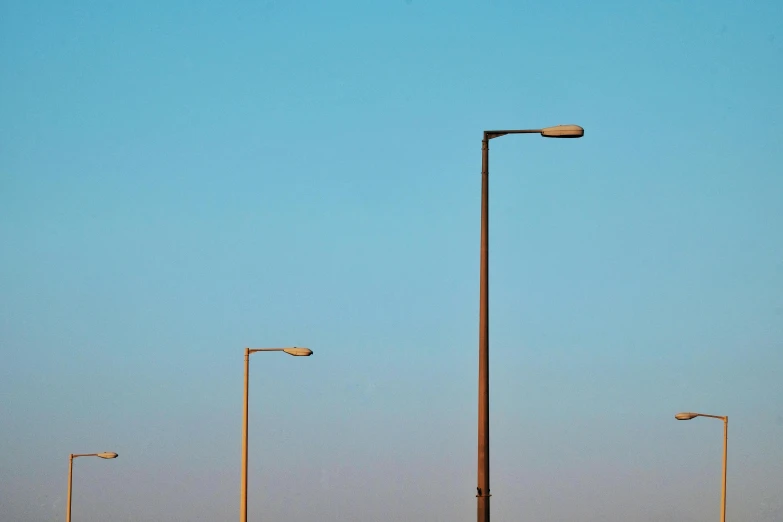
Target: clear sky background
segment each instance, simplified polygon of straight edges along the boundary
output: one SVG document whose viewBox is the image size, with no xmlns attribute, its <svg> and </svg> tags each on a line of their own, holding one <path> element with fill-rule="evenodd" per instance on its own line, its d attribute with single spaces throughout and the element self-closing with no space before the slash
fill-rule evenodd
<svg viewBox="0 0 783 522">
<path fill-rule="evenodd" d="M 254 354 L 251 367 L 250 519 L 288 521 L 474 521 L 481 131 L 575 123 L 587 129 L 581 141 L 510 135 L 491 142 L 491 407 L 493 520 L 553 521 L 708 522 L 719 517 L 722 429 L 719 420 L 674 421 L 675 412 L 687 410 L 730 416 L 728 519 L 764 522 L 783 521 L 783 19 L 780 1 L 545 2 L 479 1 L 3 1 L 0 7 L 0 520 L 19 522 L 63 520 L 69 452 L 117 451 L 118 460 L 76 460 L 73 517 L 80 521 L 235 521 L 239 505 L 243 347 L 308 345 L 314 357 Z"/>
</svg>

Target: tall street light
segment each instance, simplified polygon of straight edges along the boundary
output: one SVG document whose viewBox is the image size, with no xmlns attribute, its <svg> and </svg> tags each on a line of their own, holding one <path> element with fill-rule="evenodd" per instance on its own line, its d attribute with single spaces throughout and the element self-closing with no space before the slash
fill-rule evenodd
<svg viewBox="0 0 783 522">
<path fill-rule="evenodd" d="M 728 430 L 728 416 L 718 416 L 699 413 L 687 412 L 683 412 L 675 415 L 676 420 L 690 420 L 696 417 L 708 417 L 722 420 L 724 425 L 723 463 L 722 476 L 721 512 L 721 522 L 725 522 L 726 500 L 727 468 L 727 452 Z"/>
<path fill-rule="evenodd" d="M 84 454 L 70 454 L 69 463 L 69 471 L 68 488 L 67 503 L 66 522 L 70 522 L 71 518 L 72 492 L 73 468 L 73 459 L 79 457 L 99 457 L 105 459 L 113 459 L 118 457 L 118 453 L 108 452 L 102 452 L 104 453 Z"/>
<path fill-rule="evenodd" d="M 248 465 L 248 400 L 249 378 L 249 360 L 250 354 L 257 352 L 284 352 L 293 356 L 309 356 L 313 354 L 311 349 L 300 347 L 291 347 L 289 348 L 260 348 L 256 349 L 246 348 L 244 359 L 244 396 L 243 419 L 242 450 L 242 464 L 241 479 L 240 502 L 240 522 L 247 522 L 247 487 Z"/>
<path fill-rule="evenodd" d="M 488 205 L 489 140 L 509 134 L 539 134 L 544 137 L 559 138 L 581 138 L 584 134 L 584 129 L 576 125 L 560 125 L 543 129 L 521 130 L 502 130 L 484 131 L 482 143 L 482 180 L 480 288 L 479 349 L 478 433 L 477 514 L 477 522 L 490 522 L 489 443 L 489 366 L 488 362 L 489 334 L 488 305 Z"/>
</svg>

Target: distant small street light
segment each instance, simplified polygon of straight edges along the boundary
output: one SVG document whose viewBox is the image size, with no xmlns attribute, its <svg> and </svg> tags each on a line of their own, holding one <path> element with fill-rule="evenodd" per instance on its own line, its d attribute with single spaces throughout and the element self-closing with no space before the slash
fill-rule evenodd
<svg viewBox="0 0 783 522">
<path fill-rule="evenodd" d="M 722 420 L 724 424 L 723 464 L 721 507 L 721 522 L 725 522 L 726 502 L 727 467 L 728 416 L 719 416 L 690 412 L 682 412 L 675 415 L 676 420 L 690 420 L 696 417 L 708 417 Z"/>
<path fill-rule="evenodd" d="M 73 469 L 73 459 L 79 457 L 99 457 L 103 459 L 113 459 L 118 457 L 118 453 L 108 452 L 102 452 L 104 453 L 84 454 L 70 454 L 69 463 L 69 469 L 68 490 L 67 503 L 66 522 L 71 522 L 72 491 Z"/>
<path fill-rule="evenodd" d="M 284 352 L 293 356 L 309 356 L 313 354 L 312 349 L 301 347 L 288 347 L 286 348 L 260 348 L 256 349 L 246 348 L 245 351 L 244 397 L 243 420 L 242 447 L 242 462 L 241 479 L 240 502 L 240 522 L 247 522 L 248 461 L 248 412 L 249 368 L 249 360 L 250 354 L 257 352 Z"/>
</svg>

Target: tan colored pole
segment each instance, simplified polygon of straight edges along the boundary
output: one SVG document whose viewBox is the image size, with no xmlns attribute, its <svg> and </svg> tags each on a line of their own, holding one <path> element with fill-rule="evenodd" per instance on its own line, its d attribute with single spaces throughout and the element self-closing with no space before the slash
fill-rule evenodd
<svg viewBox="0 0 783 522">
<path fill-rule="evenodd" d="M 482 188 L 481 203 L 480 292 L 479 345 L 478 425 L 477 502 L 477 522 L 490 522 L 490 497 L 489 470 L 490 466 L 489 441 L 489 364 L 488 283 L 488 190 L 489 136 L 485 132 L 482 144 Z"/>
<path fill-rule="evenodd" d="M 247 522 L 247 492 L 248 488 L 247 484 L 248 472 L 248 416 L 249 360 L 250 350 L 246 347 L 244 359 L 244 390 L 243 413 L 242 453 L 241 487 L 240 488 L 240 522 Z"/>
<path fill-rule="evenodd" d="M 484 131 L 482 143 L 482 184 L 481 209 L 480 302 L 479 333 L 479 369 L 478 408 L 477 495 L 477 522 L 490 522 L 490 479 L 489 408 L 489 319 L 488 280 L 489 262 L 488 257 L 489 183 L 488 179 L 489 161 L 489 140 L 509 134 L 541 134 L 542 136 L 564 138 L 578 138 L 583 136 L 585 130 L 575 125 L 562 125 L 541 129 L 513 130 L 494 130 Z"/>
<path fill-rule="evenodd" d="M 724 435 L 723 458 L 723 470 L 722 485 L 721 508 L 721 522 L 725 522 L 726 518 L 727 471 L 727 454 L 728 432 L 728 416 L 723 417 L 724 425 Z"/>
<path fill-rule="evenodd" d="M 690 412 L 684 412 L 676 415 L 675 417 L 679 420 L 689 420 L 696 417 L 705 417 L 723 420 L 724 426 L 723 462 L 722 471 L 721 509 L 721 522 L 725 522 L 726 516 L 727 477 L 727 456 L 728 434 L 728 416 L 721 416 Z"/>
<path fill-rule="evenodd" d="M 73 461 L 74 455 L 70 453 L 69 460 L 69 469 L 68 488 L 67 501 L 66 522 L 70 522 L 71 518 L 71 511 L 72 489 Z"/>
</svg>

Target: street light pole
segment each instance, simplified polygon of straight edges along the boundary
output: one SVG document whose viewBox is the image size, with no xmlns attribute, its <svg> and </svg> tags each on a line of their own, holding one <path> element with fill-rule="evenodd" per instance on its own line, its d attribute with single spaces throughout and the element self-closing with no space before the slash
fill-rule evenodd
<svg viewBox="0 0 783 522">
<path fill-rule="evenodd" d="M 718 419 L 723 421 L 724 427 L 722 478 L 721 507 L 721 522 L 725 522 L 727 487 L 727 454 L 728 432 L 728 416 L 720 416 L 697 413 L 689 412 L 683 412 L 675 415 L 676 420 L 689 420 L 698 417 L 705 417 Z"/>
<path fill-rule="evenodd" d="M 248 458 L 248 406 L 249 384 L 249 362 L 250 350 L 246 347 L 244 358 L 244 384 L 243 407 L 243 423 L 242 446 L 242 465 L 240 495 L 240 522 L 246 522 L 247 518 L 247 484 L 248 466 L 247 462 Z"/>
<path fill-rule="evenodd" d="M 488 241 L 489 171 L 489 142 L 491 138 L 485 131 L 482 143 L 482 176 L 481 221 L 480 297 L 479 340 L 479 379 L 478 402 L 478 438 L 477 501 L 477 522 L 489 522 L 490 518 L 489 460 L 489 352 L 488 293 Z"/>
<path fill-rule="evenodd" d="M 73 465 L 74 454 L 70 454 L 69 461 L 69 469 L 68 490 L 67 503 L 66 522 L 70 522 L 71 518 L 71 511 L 72 489 Z"/>
<path fill-rule="evenodd" d="M 293 356 L 309 356 L 313 353 L 310 349 L 301 347 L 293 347 L 289 348 L 264 348 L 254 349 L 246 348 L 244 359 L 244 389 L 243 412 L 242 453 L 240 497 L 240 522 L 247 522 L 248 463 L 248 408 L 249 386 L 249 360 L 250 354 L 257 352 L 279 352 L 281 351 Z"/>
<path fill-rule="evenodd" d="M 72 489 L 73 465 L 73 459 L 79 457 L 87 457 L 91 456 L 98 457 L 105 459 L 110 459 L 117 458 L 118 454 L 111 452 L 102 452 L 104 453 L 84 454 L 69 454 L 69 467 L 68 490 L 66 512 L 66 522 L 71 522 Z"/>
<path fill-rule="evenodd" d="M 723 460 L 722 494 L 721 499 L 721 522 L 725 522 L 726 516 L 727 470 L 727 453 L 728 431 L 728 416 L 723 416 L 724 430 Z"/>
<path fill-rule="evenodd" d="M 484 131 L 482 143 L 482 169 L 480 275 L 479 360 L 478 413 L 478 422 L 477 509 L 477 522 L 490 522 L 490 495 L 489 400 L 489 319 L 488 278 L 489 264 L 488 259 L 489 179 L 489 140 L 508 134 L 524 134 L 537 133 L 545 137 L 568 138 L 578 138 L 583 136 L 585 130 L 575 125 L 562 125 L 543 129 L 527 130 L 510 130 Z"/>
</svg>

